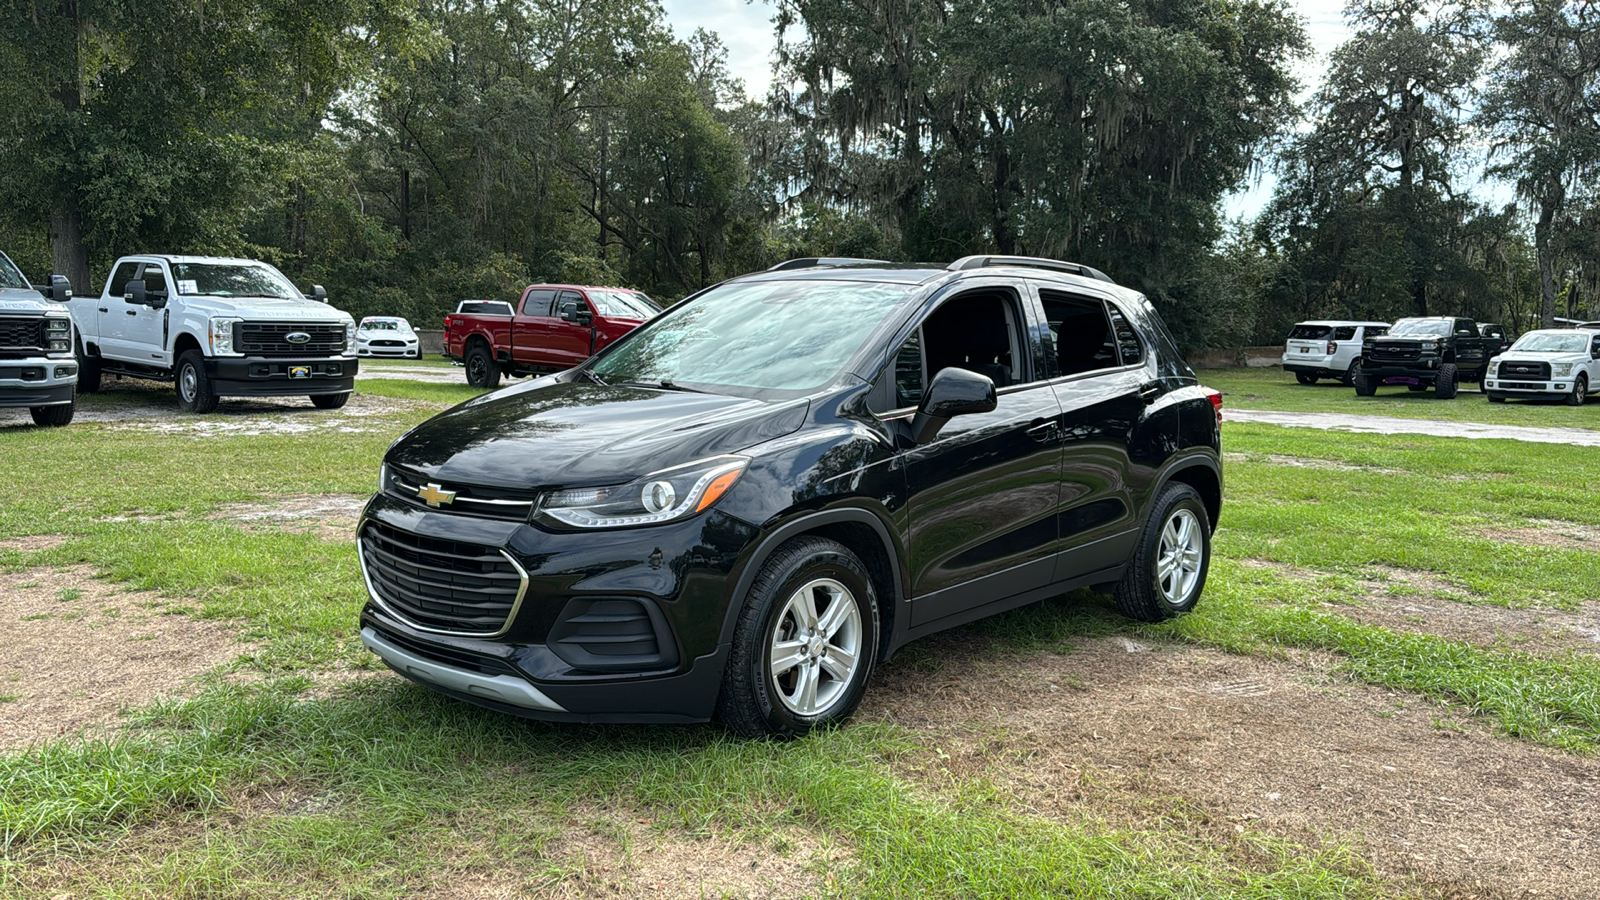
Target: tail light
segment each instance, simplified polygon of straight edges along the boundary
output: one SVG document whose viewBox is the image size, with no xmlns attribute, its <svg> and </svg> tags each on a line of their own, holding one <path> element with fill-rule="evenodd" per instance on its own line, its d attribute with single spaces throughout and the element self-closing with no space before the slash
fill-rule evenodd
<svg viewBox="0 0 1600 900">
<path fill-rule="evenodd" d="M 1330 355 L 1335 354 L 1337 350 L 1337 342 L 1331 340 L 1327 342 L 1326 349 L 1326 353 Z"/>
<path fill-rule="evenodd" d="M 1209 388 L 1203 388 L 1205 394 L 1210 401 L 1214 409 L 1219 426 L 1223 420 L 1223 415 L 1222 411 L 1223 407 L 1222 393 L 1217 390 Z"/>
</svg>

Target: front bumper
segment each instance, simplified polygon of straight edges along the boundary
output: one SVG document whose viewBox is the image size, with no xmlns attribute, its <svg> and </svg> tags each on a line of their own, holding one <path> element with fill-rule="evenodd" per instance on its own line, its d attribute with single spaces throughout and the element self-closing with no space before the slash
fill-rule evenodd
<svg viewBox="0 0 1600 900">
<path fill-rule="evenodd" d="M 524 717 L 563 721 L 659 723 L 707 721 L 714 711 L 728 649 L 721 641 L 734 568 L 756 529 L 715 511 L 672 525 L 602 532 L 551 533 L 519 521 L 435 511 L 385 492 L 371 499 L 358 527 L 358 553 L 369 596 L 360 618 L 364 643 L 403 676 L 446 695 Z M 521 586 L 502 621 L 455 630 L 428 617 L 460 596 L 485 594 L 475 574 L 451 579 L 442 601 L 429 547 L 444 547 L 456 557 L 480 552 L 489 560 L 502 555 L 521 577 Z M 388 541 L 416 541 L 425 548 L 419 555 Z"/>
<path fill-rule="evenodd" d="M 1365 377 L 1382 382 L 1391 379 L 1397 382 L 1407 381 L 1432 383 L 1437 378 L 1441 359 L 1437 356 L 1424 356 L 1417 359 L 1398 362 L 1392 361 L 1375 360 L 1369 356 L 1364 360 L 1362 372 Z"/>
<path fill-rule="evenodd" d="M 0 407 L 34 407 L 70 404 L 74 402 L 76 385 L 78 380 L 78 365 L 73 358 L 56 359 L 45 357 L 33 357 L 22 359 L 0 359 Z"/>
<path fill-rule="evenodd" d="M 1541 380 L 1530 381 L 1518 379 L 1506 379 L 1492 376 L 1486 379 L 1484 386 L 1486 391 L 1514 396 L 1536 397 L 1541 396 L 1554 398 L 1564 396 L 1573 391 L 1574 377 L 1556 378 L 1547 381 Z"/>
<path fill-rule="evenodd" d="M 355 356 L 305 358 L 253 357 L 226 357 L 208 358 L 205 362 L 207 374 L 212 382 L 212 389 L 218 396 L 301 396 L 352 392 L 359 364 Z"/>
<path fill-rule="evenodd" d="M 398 347 L 378 347 L 358 346 L 356 352 L 358 357 L 407 358 L 420 358 L 420 346 Z"/>
</svg>

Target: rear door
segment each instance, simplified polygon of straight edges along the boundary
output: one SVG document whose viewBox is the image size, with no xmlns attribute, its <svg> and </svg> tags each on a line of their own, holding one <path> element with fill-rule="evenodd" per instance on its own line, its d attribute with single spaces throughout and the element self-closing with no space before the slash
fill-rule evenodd
<svg viewBox="0 0 1600 900">
<path fill-rule="evenodd" d="M 1471 375 L 1481 372 L 1487 360 L 1486 353 L 1486 342 L 1479 332 L 1476 322 L 1470 319 L 1456 318 L 1453 323 L 1456 351 L 1456 363 L 1460 372 Z"/>
</svg>

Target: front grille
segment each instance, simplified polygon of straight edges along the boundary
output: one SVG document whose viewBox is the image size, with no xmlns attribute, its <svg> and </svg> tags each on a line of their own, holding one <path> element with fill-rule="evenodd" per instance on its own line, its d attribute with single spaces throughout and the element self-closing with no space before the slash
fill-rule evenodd
<svg viewBox="0 0 1600 900">
<path fill-rule="evenodd" d="M 525 576 L 509 557 L 497 549 L 477 544 L 430 538 L 374 521 L 363 527 L 360 537 L 363 565 L 371 588 L 383 604 L 412 624 L 428 630 L 490 637 L 504 631 L 525 589 Z"/>
<path fill-rule="evenodd" d="M 308 357 L 340 355 L 344 353 L 346 329 L 343 324 L 242 322 L 235 324 L 234 348 L 239 353 L 250 356 L 277 357 Z M 311 339 L 303 343 L 293 343 L 287 340 L 287 335 L 304 332 Z"/>
<path fill-rule="evenodd" d="M 0 317 L 0 352 L 8 352 L 12 355 L 34 355 L 42 352 L 45 345 L 45 320 L 40 317 Z"/>
<path fill-rule="evenodd" d="M 1368 354 L 1371 359 L 1379 361 L 1406 361 L 1417 360 L 1421 356 L 1420 348 L 1410 347 L 1386 347 L 1378 346 Z"/>
<path fill-rule="evenodd" d="M 368 345 L 375 347 L 404 347 L 406 342 L 397 340 L 371 340 Z"/>
<path fill-rule="evenodd" d="M 1498 375 L 1502 378 L 1519 378 L 1546 381 L 1550 379 L 1550 367 L 1547 362 L 1533 361 L 1522 362 L 1518 361 L 1503 361 L 1499 363 Z"/>
<path fill-rule="evenodd" d="M 386 493 L 416 507 L 431 508 L 418 492 L 436 484 L 442 491 L 455 494 L 450 502 L 434 508 L 446 508 L 456 513 L 516 521 L 526 521 L 533 510 L 533 499 L 505 491 L 469 485 L 451 483 L 442 485 L 404 470 L 391 471 L 388 483 L 385 487 Z"/>
</svg>

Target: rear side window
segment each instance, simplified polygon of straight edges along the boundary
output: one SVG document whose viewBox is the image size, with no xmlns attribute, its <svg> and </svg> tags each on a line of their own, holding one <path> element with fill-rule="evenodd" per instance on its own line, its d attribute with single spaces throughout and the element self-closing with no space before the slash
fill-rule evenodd
<svg viewBox="0 0 1600 900">
<path fill-rule="evenodd" d="M 1110 315 L 1118 353 L 1122 367 L 1142 364 L 1144 360 L 1144 349 L 1137 332 L 1118 309 L 1112 306 Z"/>
<path fill-rule="evenodd" d="M 1341 326 L 1334 329 L 1333 339 L 1337 341 L 1349 341 L 1355 338 L 1356 326 Z"/>
<path fill-rule="evenodd" d="M 530 291 L 523 305 L 523 315 L 530 316 L 548 317 L 552 315 L 552 304 L 556 292 L 552 290 L 535 290 Z"/>
<path fill-rule="evenodd" d="M 1118 363 L 1117 332 L 1107 314 L 1104 304 L 1097 300 L 1075 297 L 1042 289 L 1040 295 L 1056 356 L 1057 374 L 1064 376 L 1117 367 Z"/>
<path fill-rule="evenodd" d="M 1307 340 L 1326 340 L 1332 332 L 1332 327 L 1324 325 L 1318 325 L 1300 324 L 1293 327 L 1288 339 Z"/>
</svg>

